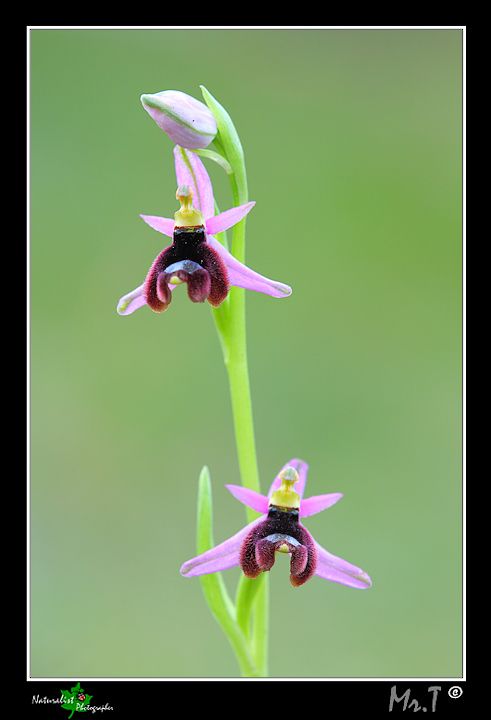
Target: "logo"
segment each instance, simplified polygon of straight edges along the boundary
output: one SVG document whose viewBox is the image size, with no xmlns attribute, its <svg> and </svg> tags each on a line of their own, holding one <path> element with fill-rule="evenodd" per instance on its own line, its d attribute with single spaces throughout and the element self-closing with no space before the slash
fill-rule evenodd
<svg viewBox="0 0 491 720">
<path fill-rule="evenodd" d="M 61 696 L 54 697 L 50 698 L 46 696 L 32 695 L 32 704 L 40 704 L 44 705 L 49 704 L 58 704 L 65 710 L 69 711 L 69 717 L 65 716 L 65 720 L 70 720 L 73 716 L 74 712 L 89 712 L 93 714 L 97 712 L 103 712 L 107 710 L 111 711 L 114 709 L 107 702 L 103 705 L 95 706 L 90 704 L 93 696 L 86 693 L 86 691 L 80 685 L 80 682 L 69 690 L 61 690 Z"/>
<path fill-rule="evenodd" d="M 86 712 L 87 708 L 93 696 L 86 694 L 81 686 L 79 681 L 76 686 L 72 687 L 70 691 L 66 690 L 61 690 L 61 692 L 63 703 L 61 706 L 63 709 L 71 711 L 68 720 L 72 717 L 74 712 Z"/>
</svg>

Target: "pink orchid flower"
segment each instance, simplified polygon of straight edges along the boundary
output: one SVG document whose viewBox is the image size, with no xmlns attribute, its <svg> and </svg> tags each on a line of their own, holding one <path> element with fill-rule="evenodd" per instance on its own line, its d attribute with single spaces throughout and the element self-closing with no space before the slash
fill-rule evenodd
<svg viewBox="0 0 491 720">
<path fill-rule="evenodd" d="M 202 302 L 206 299 L 212 306 L 217 307 L 223 302 L 232 286 L 244 288 L 267 294 L 274 297 L 287 297 L 293 290 L 287 285 L 264 277 L 236 259 L 214 236 L 234 225 L 247 215 L 255 203 L 250 202 L 215 215 L 212 185 L 206 169 L 197 155 L 176 145 L 174 150 L 178 191 L 177 196 L 181 203 L 181 210 L 176 213 L 174 219 L 141 214 L 142 219 L 155 230 L 173 238 L 172 244 L 161 251 L 151 266 L 144 283 L 120 299 L 117 310 L 120 315 L 128 315 L 147 303 L 156 312 L 164 312 L 171 301 L 171 292 L 178 284 L 187 283 L 189 297 L 194 302 Z"/>
<path fill-rule="evenodd" d="M 303 499 L 308 469 L 307 463 L 299 459 L 292 459 L 276 476 L 266 496 L 241 486 L 226 485 L 229 491 L 240 501 L 262 515 L 247 525 L 234 535 L 220 544 L 183 564 L 180 573 L 186 577 L 193 577 L 225 570 L 240 565 L 247 578 L 257 578 L 261 572 L 270 570 L 274 563 L 276 551 L 290 554 L 290 581 L 296 588 L 315 575 L 350 587 L 363 589 L 371 586 L 371 580 L 366 572 L 329 552 L 318 544 L 299 520 L 333 506 L 343 495 L 339 493 L 326 494 Z"/>
</svg>

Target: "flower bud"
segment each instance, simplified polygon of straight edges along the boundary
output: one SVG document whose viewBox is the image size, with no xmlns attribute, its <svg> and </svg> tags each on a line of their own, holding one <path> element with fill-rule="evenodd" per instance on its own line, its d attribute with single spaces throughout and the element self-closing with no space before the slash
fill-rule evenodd
<svg viewBox="0 0 491 720">
<path fill-rule="evenodd" d="M 215 118 L 206 105 L 185 93 L 179 91 L 169 90 L 153 94 L 142 94 L 141 99 L 144 108 L 156 122 L 159 127 L 179 146 L 189 149 L 202 149 L 208 146 L 213 140 L 217 132 L 217 126 Z"/>
</svg>

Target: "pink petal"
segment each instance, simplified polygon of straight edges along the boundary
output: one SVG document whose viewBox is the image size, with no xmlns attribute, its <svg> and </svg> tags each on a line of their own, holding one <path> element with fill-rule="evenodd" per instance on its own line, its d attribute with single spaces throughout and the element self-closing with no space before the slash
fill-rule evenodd
<svg viewBox="0 0 491 720">
<path fill-rule="evenodd" d="M 127 315 L 132 314 L 136 310 L 146 304 L 146 302 L 142 292 L 143 290 L 143 284 L 137 288 L 124 296 L 118 301 L 117 312 L 121 315 Z"/>
<path fill-rule="evenodd" d="M 172 219 L 155 216 L 143 215 L 139 215 L 143 220 L 154 229 L 170 237 L 173 237 L 173 234 L 175 221 Z"/>
<path fill-rule="evenodd" d="M 230 284 L 234 286 L 264 293 L 274 297 L 288 297 L 292 292 L 291 287 L 280 282 L 269 279 L 254 271 L 239 261 L 217 240 L 211 235 L 207 235 L 207 242 L 220 253 L 226 264 L 228 269 Z"/>
<path fill-rule="evenodd" d="M 306 517 L 320 512 L 330 507 L 343 497 L 343 493 L 333 493 L 324 495 L 312 496 L 301 501 L 300 517 Z"/>
<path fill-rule="evenodd" d="M 234 535 L 220 544 L 183 564 L 180 570 L 181 574 L 186 577 L 193 577 L 222 571 L 238 565 L 239 563 L 239 551 L 243 538 L 247 535 L 254 525 L 263 520 L 263 518 L 258 518 L 247 525 Z"/>
<path fill-rule="evenodd" d="M 235 497 L 240 501 L 252 509 L 263 514 L 268 514 L 268 498 L 265 496 L 250 489 L 241 486 L 231 485 L 224 485 L 232 494 Z"/>
<path fill-rule="evenodd" d="M 246 215 L 247 215 L 255 204 L 256 202 L 252 201 L 236 207 L 235 207 L 223 212 L 216 216 L 210 217 L 206 220 L 206 231 L 208 235 L 215 235 L 231 227 L 237 223 Z"/>
<path fill-rule="evenodd" d="M 196 210 L 201 212 L 205 220 L 215 214 L 213 191 L 211 181 L 207 172 L 202 162 L 196 154 L 177 145 L 174 149 L 176 174 L 178 186 L 185 184 L 189 186 L 193 192 L 193 204 Z"/>
<path fill-rule="evenodd" d="M 314 540 L 318 555 L 318 565 L 315 574 L 322 578 L 351 587 L 363 589 L 371 586 L 372 582 L 368 574 L 359 568 L 336 556 L 330 553 Z"/>
</svg>

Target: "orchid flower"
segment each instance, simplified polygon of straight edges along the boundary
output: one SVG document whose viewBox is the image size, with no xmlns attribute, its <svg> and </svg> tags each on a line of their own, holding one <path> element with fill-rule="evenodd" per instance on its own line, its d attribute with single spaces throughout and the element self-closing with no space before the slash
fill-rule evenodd
<svg viewBox="0 0 491 720">
<path fill-rule="evenodd" d="M 271 569 L 275 560 L 275 552 L 290 553 L 290 582 L 296 587 L 301 585 L 314 575 L 354 588 L 371 587 L 371 580 L 366 572 L 329 552 L 317 543 L 309 532 L 300 522 L 300 518 L 309 516 L 333 506 L 343 495 L 339 493 L 326 494 L 303 499 L 308 469 L 307 462 L 293 458 L 275 477 L 267 496 L 241 486 L 226 485 L 227 489 L 240 501 L 262 515 L 220 544 L 183 564 L 180 573 L 186 577 L 193 577 L 222 571 L 240 565 L 245 575 L 250 578 L 256 578 L 263 572 Z M 292 488 L 298 482 L 297 489 Z"/>
<path fill-rule="evenodd" d="M 291 288 L 284 284 L 267 278 L 254 271 L 235 258 L 214 236 L 233 226 L 245 217 L 255 203 L 249 202 L 216 215 L 214 209 L 213 189 L 207 172 L 201 160 L 193 153 L 177 146 L 174 150 L 178 190 L 176 196 L 182 206 L 173 219 L 141 214 L 142 219 L 155 230 L 173 238 L 172 244 L 161 252 L 154 261 L 143 284 L 120 299 L 117 310 L 120 315 L 128 315 L 147 303 L 154 312 L 164 312 L 171 301 L 171 292 L 178 284 L 187 283 L 189 297 L 194 302 L 202 302 L 206 299 L 214 307 L 219 307 L 228 294 L 231 285 L 264 293 L 274 297 L 285 297 L 291 294 Z"/>
</svg>

